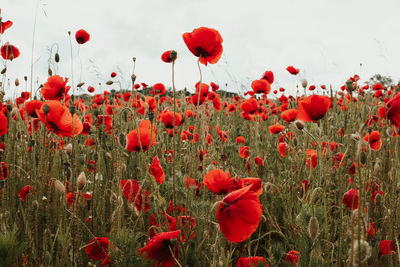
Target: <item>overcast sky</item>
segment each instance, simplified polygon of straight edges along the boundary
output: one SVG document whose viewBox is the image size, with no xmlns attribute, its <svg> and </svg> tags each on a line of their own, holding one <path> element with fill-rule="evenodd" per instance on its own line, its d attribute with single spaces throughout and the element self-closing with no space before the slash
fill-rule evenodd
<svg viewBox="0 0 400 267">
<path fill-rule="evenodd" d="M 59 44 L 61 60 L 58 72 L 61 76 L 71 77 L 70 47 L 67 31 L 72 31 L 73 37 L 77 30 L 83 28 L 91 34 L 91 40 L 79 48 L 83 69 L 82 80 L 95 87 L 98 93 L 103 89 L 113 89 L 109 86 L 99 87 L 98 83 L 107 81 L 111 72 L 116 71 L 120 79 L 129 80 L 132 67 L 132 56 L 137 58 L 136 72 L 138 82 L 145 82 L 150 85 L 159 82 L 171 86 L 171 66 L 161 61 L 160 56 L 165 50 L 174 49 L 178 52 L 176 67 L 176 84 L 179 89 L 185 87 L 192 91 L 199 78 L 196 62 L 197 58 L 190 53 L 182 38 L 182 34 L 201 26 L 218 29 L 223 39 L 223 54 L 218 64 L 202 66 L 204 82 L 218 82 L 223 89 L 228 83 L 228 91 L 239 92 L 242 85 L 249 89 L 252 80 L 257 79 L 267 70 L 272 70 L 276 76 L 273 88 L 285 87 L 289 92 L 296 92 L 295 85 L 305 78 L 312 84 L 332 84 L 336 88 L 354 74 L 360 75 L 362 80 L 366 80 L 376 73 L 392 76 L 396 82 L 400 77 L 399 63 L 400 59 L 400 0 L 302 0 L 271 1 L 185 0 L 142 1 L 126 0 L 41 0 L 38 8 L 34 55 L 34 79 L 44 84 L 47 74 L 48 48 L 55 43 Z M 8 65 L 7 77 L 12 81 L 18 76 L 22 82 L 24 74 L 30 76 L 30 69 L 33 29 L 37 0 L 2 0 L 0 5 L 3 21 L 12 20 L 15 24 L 2 35 L 2 43 L 9 41 L 20 49 L 21 55 Z M 77 56 L 78 46 L 73 39 L 74 73 L 74 83 L 80 82 L 80 61 Z M 289 64 L 301 69 L 299 76 L 292 76 L 285 70 Z"/>
</svg>

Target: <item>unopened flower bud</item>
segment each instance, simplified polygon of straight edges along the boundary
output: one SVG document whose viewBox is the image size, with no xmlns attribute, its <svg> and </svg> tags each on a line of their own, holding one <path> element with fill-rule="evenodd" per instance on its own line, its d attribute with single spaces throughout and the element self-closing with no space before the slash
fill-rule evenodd
<svg viewBox="0 0 400 267">
<path fill-rule="evenodd" d="M 307 87 L 308 83 L 306 79 L 303 79 L 302 82 L 302 87 L 305 89 Z"/>
<path fill-rule="evenodd" d="M 361 139 L 361 135 L 360 137 L 359 133 L 353 133 L 355 134 L 351 134 L 351 138 L 356 141 L 362 140 Z"/>
<path fill-rule="evenodd" d="M 86 181 L 86 176 L 84 172 L 81 172 L 78 177 L 77 180 L 77 185 L 79 190 L 81 190 L 85 187 L 86 183 L 87 179 Z"/>
<path fill-rule="evenodd" d="M 53 181 L 55 182 L 53 183 L 55 191 L 61 194 L 63 194 L 65 191 L 65 187 L 63 183 L 57 179 Z"/>
<path fill-rule="evenodd" d="M 48 75 L 51 76 L 52 76 L 52 71 L 49 67 L 48 69 Z"/>
<path fill-rule="evenodd" d="M 81 87 L 86 83 L 83 82 L 81 82 L 77 84 L 78 89 L 79 88 Z"/>
<path fill-rule="evenodd" d="M 73 153 L 72 152 L 72 144 L 70 143 L 68 144 L 64 147 L 64 151 L 69 154 Z"/>
<path fill-rule="evenodd" d="M 107 159 L 112 160 L 112 156 L 111 153 L 107 152 L 105 155 Z"/>
<path fill-rule="evenodd" d="M 112 85 L 113 83 L 114 82 L 110 80 L 106 82 L 106 85 Z"/>
<path fill-rule="evenodd" d="M 15 86 L 17 86 L 17 88 L 20 84 L 19 80 L 17 77 L 15 80 Z"/>
<path fill-rule="evenodd" d="M 132 73 L 131 78 L 133 85 L 136 79 L 136 75 L 134 73 L 133 75 Z"/>
<path fill-rule="evenodd" d="M 313 241 L 318 236 L 319 232 L 319 225 L 318 221 L 316 217 L 311 217 L 308 226 L 308 232 L 309 236 Z"/>
<path fill-rule="evenodd" d="M 297 129 L 302 130 L 305 126 L 304 122 L 300 120 L 296 120 L 295 122 L 294 120 L 294 123 Z"/>
<path fill-rule="evenodd" d="M 5 74 L 7 70 L 6 66 L 5 68 L 2 69 L 1 74 Z"/>
<path fill-rule="evenodd" d="M 58 53 L 56 53 L 55 56 L 55 61 L 57 64 L 60 60 L 60 57 Z"/>
</svg>

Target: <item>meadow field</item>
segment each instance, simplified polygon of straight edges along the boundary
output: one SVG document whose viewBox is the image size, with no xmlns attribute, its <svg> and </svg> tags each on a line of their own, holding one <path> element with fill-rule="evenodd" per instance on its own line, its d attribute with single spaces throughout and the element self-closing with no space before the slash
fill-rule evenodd
<svg viewBox="0 0 400 267">
<path fill-rule="evenodd" d="M 10 81 L 8 68 L 25 52 L 7 41 L 7 33 L 13 30 L 12 16 L 8 15 L 0 20 L 1 72 L 0 97 L 0 266 L 265 266 L 399 266 L 400 208 L 400 145 L 400 102 L 399 85 L 378 75 L 378 79 L 363 80 L 356 74 L 352 74 L 341 87 L 335 88 L 329 84 L 310 84 L 305 77 L 299 80 L 297 89 L 302 94 L 294 94 L 292 88 L 277 88 L 273 70 L 262 68 L 243 94 L 234 93 L 229 87 L 203 78 L 210 64 L 217 64 L 223 52 L 223 37 L 216 28 L 199 27 L 182 34 L 182 41 L 197 60 L 199 75 L 189 91 L 175 86 L 175 63 L 180 61 L 179 52 L 168 50 L 158 56 L 160 64 L 170 64 L 170 84 L 147 84 L 135 75 L 136 58 L 132 59 L 132 69 L 129 86 L 122 85 L 118 71 L 107 74 L 109 78 L 99 90 L 96 83 L 74 80 L 68 71 L 58 72 L 62 59 L 56 50 L 50 52 L 48 75 L 37 88 L 33 88 L 30 75 Z M 90 34 L 84 28 L 70 33 L 72 50 L 90 42 Z M 294 66 L 281 66 L 296 80 L 302 70 Z M 15 97 L 9 97 L 21 87 L 23 92 Z"/>
</svg>

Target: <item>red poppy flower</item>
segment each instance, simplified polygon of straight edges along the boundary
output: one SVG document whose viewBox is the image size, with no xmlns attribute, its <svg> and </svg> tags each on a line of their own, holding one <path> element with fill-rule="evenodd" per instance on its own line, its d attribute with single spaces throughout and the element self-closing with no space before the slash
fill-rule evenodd
<svg viewBox="0 0 400 267">
<path fill-rule="evenodd" d="M 9 21 L 2 22 L 1 13 L 1 8 L 0 11 L 0 34 L 3 34 L 5 31 L 6 30 L 12 26 L 13 24 L 13 22 L 8 20 Z"/>
<path fill-rule="evenodd" d="M 263 76 L 264 77 L 260 78 L 265 80 L 270 84 L 272 84 L 274 81 L 274 75 L 272 71 L 266 71 L 263 75 Z"/>
<path fill-rule="evenodd" d="M 236 143 L 239 144 L 244 144 L 245 142 L 245 138 L 242 136 L 238 136 L 236 139 Z"/>
<path fill-rule="evenodd" d="M 148 120 L 142 120 L 139 125 L 139 128 L 133 130 L 126 135 L 126 149 L 131 152 L 134 151 L 140 152 L 141 151 L 146 151 L 152 146 L 157 143 L 155 142 L 156 138 L 156 133 L 157 129 L 155 125 L 151 125 L 153 124 Z"/>
<path fill-rule="evenodd" d="M 243 146 L 239 148 L 238 152 L 240 157 L 243 158 L 248 158 L 250 155 L 250 150 L 248 146 Z"/>
<path fill-rule="evenodd" d="M 49 100 L 60 100 L 64 98 L 68 93 L 70 86 L 66 86 L 67 82 L 68 82 L 68 78 L 63 79 L 63 78 L 57 75 L 52 75 L 54 76 L 49 77 L 47 81 L 43 86 L 41 90 L 44 99 Z"/>
<path fill-rule="evenodd" d="M 157 83 L 153 85 L 152 90 L 150 93 L 156 95 L 162 95 L 166 93 L 166 88 L 164 84 L 160 83 Z"/>
<path fill-rule="evenodd" d="M 219 89 L 219 85 L 213 82 L 211 82 L 210 85 L 212 89 L 213 92 L 217 91 Z"/>
<path fill-rule="evenodd" d="M 44 102 L 43 102 L 39 100 L 31 100 L 33 101 L 26 102 L 25 105 L 25 110 L 30 117 L 36 118 L 38 117 L 36 111 L 40 109 Z"/>
<path fill-rule="evenodd" d="M 278 150 L 280 154 L 282 157 L 286 157 L 286 152 L 290 151 L 289 145 L 288 144 L 284 142 L 280 142 L 278 145 Z"/>
<path fill-rule="evenodd" d="M 9 172 L 7 164 L 5 162 L 1 162 L 0 165 L 0 181 L 3 181 L 7 179 L 8 177 Z"/>
<path fill-rule="evenodd" d="M 297 68 L 292 67 L 294 66 L 288 66 L 286 69 L 289 73 L 293 75 L 297 75 L 298 74 L 300 70 Z"/>
<path fill-rule="evenodd" d="M 378 131 L 372 131 L 371 134 L 371 136 L 368 132 L 362 139 L 368 143 L 369 143 L 370 148 L 376 151 L 380 150 L 381 146 L 382 146 L 382 142 L 380 136 L 380 132 Z"/>
<path fill-rule="evenodd" d="M 51 100 L 46 102 L 42 105 L 40 109 L 36 110 L 38 117 L 43 124 L 45 124 L 48 129 L 58 135 L 63 136 L 70 137 L 74 137 L 78 135 L 82 132 L 83 128 L 82 122 L 80 121 L 79 117 L 75 114 L 72 116 L 67 107 L 63 105 L 57 101 Z M 44 110 L 48 111 L 47 116 Z"/>
<path fill-rule="evenodd" d="M 23 187 L 20 191 L 18 195 L 21 199 L 22 201 L 26 201 L 27 195 L 30 193 L 35 194 L 35 191 L 33 187 L 29 185 L 27 185 Z"/>
<path fill-rule="evenodd" d="M 210 171 L 204 176 L 203 183 L 205 186 L 215 194 L 225 194 L 231 192 L 233 187 L 233 182 L 229 172 L 223 172 L 225 171 L 219 169 L 215 169 Z"/>
<path fill-rule="evenodd" d="M 164 184 L 163 183 L 165 179 L 165 175 L 159 160 L 158 156 L 157 156 L 153 158 L 152 164 L 149 164 L 149 170 L 150 174 L 154 177 L 157 183 L 162 184 Z"/>
<path fill-rule="evenodd" d="M 83 44 L 90 40 L 90 34 L 85 31 L 86 30 L 81 29 L 77 31 L 75 35 L 75 38 L 78 44 Z"/>
<path fill-rule="evenodd" d="M 168 50 L 163 53 L 161 57 L 162 61 L 166 63 L 170 63 L 176 60 L 177 59 L 177 55 L 176 51 L 172 50 Z"/>
<path fill-rule="evenodd" d="M 245 258 L 243 257 L 239 258 L 238 262 L 237 263 L 237 267 L 257 267 L 261 266 L 265 267 L 269 267 L 269 266 L 264 258 L 259 256 L 254 256 L 256 257 L 249 257 Z"/>
<path fill-rule="evenodd" d="M 236 243 L 241 242 L 249 238 L 255 231 L 258 227 L 262 213 L 262 206 L 256 194 L 250 190 L 251 186 L 247 186 L 238 190 L 234 191 L 225 197 L 219 205 L 218 210 L 216 215 L 221 231 L 227 240 Z"/>
<path fill-rule="evenodd" d="M 306 159 L 307 164 L 309 167 L 311 169 L 316 167 L 318 158 L 318 154 L 316 150 L 308 149 L 306 151 Z"/>
<path fill-rule="evenodd" d="M 223 50 L 222 44 L 223 40 L 221 36 L 217 30 L 209 28 L 203 27 L 195 29 L 190 33 L 184 33 L 182 36 L 184 41 L 188 48 L 195 56 L 200 58 L 200 63 L 207 65 L 207 63 L 213 64 L 217 63 L 220 58 L 222 54 Z"/>
<path fill-rule="evenodd" d="M 257 111 L 258 107 L 257 99 L 251 98 L 245 101 L 240 105 L 240 109 L 245 113 L 249 114 L 253 114 Z"/>
<path fill-rule="evenodd" d="M 392 240 L 383 240 L 380 243 L 380 247 L 381 253 L 382 255 L 386 255 L 395 254 L 396 253 L 396 249 Z"/>
<path fill-rule="evenodd" d="M 287 110 L 286 110 L 281 113 L 281 117 L 286 123 L 290 123 L 295 120 L 296 120 L 297 114 L 297 110 L 295 109 L 289 109 Z"/>
<path fill-rule="evenodd" d="M 254 160 L 255 164 L 259 165 L 260 166 L 264 166 L 263 161 L 264 160 L 260 157 L 255 157 Z"/>
<path fill-rule="evenodd" d="M 288 252 L 285 258 L 285 261 L 288 262 L 292 262 L 293 266 L 296 266 L 299 259 L 299 254 L 300 254 L 299 252 L 295 250 L 292 250 Z"/>
<path fill-rule="evenodd" d="M 271 89 L 270 83 L 266 80 L 264 79 L 260 79 L 262 80 L 254 80 L 251 85 L 251 87 L 253 90 L 255 94 L 261 94 L 261 93 L 265 94 L 269 94 Z"/>
<path fill-rule="evenodd" d="M 139 211 L 147 212 L 150 208 L 148 201 L 149 195 L 151 194 L 145 190 L 144 192 L 145 202 L 143 207 L 143 198 L 142 194 L 143 190 L 139 190 L 140 186 L 136 180 L 132 179 L 128 179 L 126 180 L 122 180 L 120 183 L 121 188 L 124 196 L 127 200 L 129 202 L 132 204 L 135 202 L 135 208 Z"/>
<path fill-rule="evenodd" d="M 175 247 L 172 247 L 171 240 L 179 237 L 181 230 L 175 230 L 177 231 L 165 232 L 161 232 L 156 235 L 149 241 L 145 247 L 139 249 L 139 254 L 141 255 L 145 254 L 145 258 L 148 260 L 154 260 L 154 265 L 152 266 L 173 267 L 174 265 L 174 256 L 177 257 L 178 249 L 176 244 Z M 174 251 L 174 255 L 172 255 L 171 250 Z"/>
<path fill-rule="evenodd" d="M 320 119 L 324 117 L 331 105 L 331 100 L 329 97 L 325 96 L 316 95 L 312 95 L 308 97 L 299 102 L 298 107 L 298 109 L 297 118 L 305 122 L 311 121 L 315 122 Z"/>
<path fill-rule="evenodd" d="M 400 127 L 400 94 L 397 94 L 394 98 L 387 102 L 387 109 L 386 116 L 391 122 L 394 126 L 399 127 Z"/>
<path fill-rule="evenodd" d="M 285 128 L 286 127 L 280 124 L 275 124 L 270 126 L 269 125 L 269 130 L 271 134 L 276 134 L 282 132 Z"/>
<path fill-rule="evenodd" d="M 168 112 L 163 112 L 161 115 L 161 120 L 165 126 L 165 127 L 170 129 L 174 127 L 174 116 L 175 118 L 175 127 L 177 127 L 181 125 L 183 123 L 182 116 L 180 113 L 175 113 L 175 117 L 174 114 L 174 112 L 166 111 Z"/>
<path fill-rule="evenodd" d="M 87 255 L 91 260 L 98 261 L 102 261 L 104 262 L 100 265 L 102 266 L 106 266 L 109 262 L 108 257 L 109 253 L 108 249 L 110 243 L 107 237 L 96 237 L 89 241 L 89 242 L 85 247 L 85 251 Z"/>
<path fill-rule="evenodd" d="M 30 98 L 30 92 L 24 91 L 26 92 L 21 92 L 21 97 L 27 100 L 28 99 Z"/>
<path fill-rule="evenodd" d="M 349 209 L 354 210 L 358 208 L 359 195 L 357 189 L 351 189 L 345 193 L 343 197 L 342 203 L 348 207 Z"/>
<path fill-rule="evenodd" d="M 8 60 L 12 60 L 16 58 L 20 55 L 19 49 L 13 45 L 12 45 L 8 42 L 2 46 L 0 50 L 1 50 L 1 54 L 3 58 L 3 59 Z"/>
<path fill-rule="evenodd" d="M 253 192 L 258 196 L 260 196 L 263 192 L 262 181 L 260 178 L 254 177 L 249 177 L 245 178 L 237 178 L 236 181 L 236 190 L 242 188 L 249 186 L 250 186 L 250 190 L 249 191 Z"/>
<path fill-rule="evenodd" d="M 0 136 L 1 136 L 5 135 L 8 131 L 8 123 L 7 118 L 0 110 Z"/>
</svg>

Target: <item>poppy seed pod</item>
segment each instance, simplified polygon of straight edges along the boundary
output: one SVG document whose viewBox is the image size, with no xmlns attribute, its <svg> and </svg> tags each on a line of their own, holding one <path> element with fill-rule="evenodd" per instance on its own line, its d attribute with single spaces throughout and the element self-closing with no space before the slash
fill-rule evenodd
<svg viewBox="0 0 400 267">
<path fill-rule="evenodd" d="M 69 108 L 69 112 L 73 115 L 74 115 L 76 111 L 76 107 L 74 106 L 70 106 Z"/>
<path fill-rule="evenodd" d="M 44 105 L 43 107 L 43 111 L 46 116 L 50 111 L 50 107 L 48 105 Z"/>
<path fill-rule="evenodd" d="M 302 82 L 302 87 L 305 89 L 307 87 L 308 83 L 306 79 L 303 79 Z"/>
<path fill-rule="evenodd" d="M 303 121 L 299 120 L 296 120 L 294 123 L 297 129 L 301 130 L 304 129 L 305 125 Z"/>
<path fill-rule="evenodd" d="M 354 91 L 353 82 L 351 80 L 347 80 L 346 82 L 346 86 L 349 92 L 352 93 Z"/>
<path fill-rule="evenodd" d="M 170 58 L 171 56 L 172 61 L 176 61 L 175 60 L 177 57 L 177 52 L 174 50 L 173 49 L 170 53 Z"/>
<path fill-rule="evenodd" d="M 84 172 L 81 172 L 78 177 L 77 180 L 77 185 L 79 190 L 81 190 L 85 187 L 86 183 L 87 179 L 86 181 L 86 176 Z"/>
</svg>

